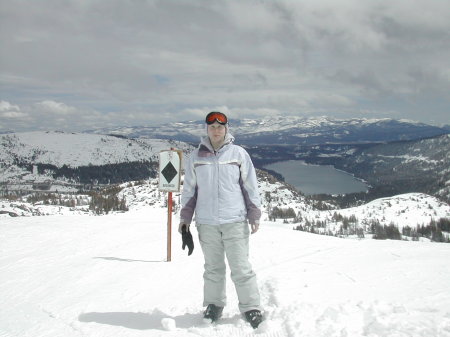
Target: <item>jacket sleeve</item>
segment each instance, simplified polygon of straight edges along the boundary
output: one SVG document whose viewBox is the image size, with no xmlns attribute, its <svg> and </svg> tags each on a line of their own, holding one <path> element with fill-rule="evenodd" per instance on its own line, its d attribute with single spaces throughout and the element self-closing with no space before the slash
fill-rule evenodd
<svg viewBox="0 0 450 337">
<path fill-rule="evenodd" d="M 256 172 L 250 157 L 248 153 L 243 149 L 243 158 L 240 167 L 240 183 L 246 206 L 247 212 L 247 218 L 251 224 L 259 223 L 261 216 L 261 209 L 260 211 L 261 203 L 256 176 Z"/>
<path fill-rule="evenodd" d="M 196 175 L 194 169 L 194 164 L 193 159 L 195 155 L 195 149 L 187 158 L 185 165 L 185 173 L 182 192 L 181 197 L 181 205 L 182 207 L 180 213 L 180 223 L 191 224 L 193 216 L 196 206 L 197 200 L 197 182 Z"/>
</svg>

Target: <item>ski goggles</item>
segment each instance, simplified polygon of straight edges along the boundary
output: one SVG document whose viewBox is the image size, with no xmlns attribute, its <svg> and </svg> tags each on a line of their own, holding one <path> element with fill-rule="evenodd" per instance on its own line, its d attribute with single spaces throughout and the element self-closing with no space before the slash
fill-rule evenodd
<svg viewBox="0 0 450 337">
<path fill-rule="evenodd" d="M 226 115 L 220 112 L 210 112 L 206 117 L 206 123 L 209 125 L 213 124 L 215 122 L 219 122 L 217 123 L 224 125 L 228 123 Z"/>
</svg>

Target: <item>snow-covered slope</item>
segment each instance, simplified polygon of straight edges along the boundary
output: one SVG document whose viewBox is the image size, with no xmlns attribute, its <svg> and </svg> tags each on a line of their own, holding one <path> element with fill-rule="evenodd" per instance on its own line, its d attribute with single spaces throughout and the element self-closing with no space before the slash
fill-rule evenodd
<svg viewBox="0 0 450 337">
<path fill-rule="evenodd" d="M 159 151 L 168 149 L 172 146 L 185 150 L 189 146 L 179 142 L 169 142 L 165 140 L 151 139 L 128 139 L 103 135 L 76 133 L 52 132 L 38 132 L 31 132 L 0 135 L 0 162 L 7 164 L 13 164 L 15 160 L 33 164 L 44 163 L 60 167 L 64 165 L 71 167 L 112 164 L 145 160 L 156 160 Z"/>
<path fill-rule="evenodd" d="M 372 185 L 379 186 L 389 186 L 396 185 L 398 190 L 420 191 L 439 196 L 444 199 L 450 200 L 450 135 L 442 135 L 442 136 L 414 141 L 402 142 L 397 142 L 374 146 L 370 148 L 358 151 L 355 155 L 347 158 L 340 164 L 340 168 L 346 171 L 352 172 Z"/>
<path fill-rule="evenodd" d="M 153 139 L 127 139 L 119 137 L 101 135 L 78 133 L 48 132 L 29 132 L 0 135 L 0 183 L 8 183 L 10 189 L 21 189 L 25 183 L 37 183 L 45 181 L 58 181 L 60 192 L 63 186 L 69 179 L 64 177 L 56 178 L 54 170 L 65 167 L 72 170 L 81 167 L 86 168 L 105 165 L 138 162 L 157 162 L 159 152 L 173 147 L 185 151 L 190 150 L 190 146 L 182 142 Z M 37 170 L 35 166 L 43 166 L 44 169 Z"/>
<path fill-rule="evenodd" d="M 353 218 L 352 227 L 361 228 L 366 232 L 370 231 L 370 224 L 377 222 L 381 225 L 394 225 L 401 231 L 403 227 L 408 226 L 413 228 L 423 225 L 427 225 L 433 220 L 450 219 L 450 205 L 426 194 L 416 193 L 405 194 L 387 198 L 378 199 L 361 206 L 345 209 L 337 209 L 322 211 L 317 210 L 310 201 L 306 199 L 287 184 L 280 182 L 262 171 L 258 171 L 258 182 L 262 203 L 263 219 L 268 221 L 274 208 L 287 209 L 291 208 L 298 217 L 297 222 L 292 218 L 287 219 L 292 227 L 310 225 L 315 227 L 315 232 L 338 234 L 343 223 L 341 219 L 336 219 L 336 214 L 348 218 Z M 35 203 L 25 202 L 26 196 L 21 199 L 13 201 L 0 199 L 0 217 L 44 215 L 63 215 L 92 214 L 89 210 L 90 197 L 83 195 L 63 195 L 65 203 L 74 199 L 72 207 L 63 207 L 59 205 L 46 205 L 41 202 Z M 164 208 L 166 204 L 167 193 L 158 191 L 158 179 L 150 179 L 146 181 L 124 183 L 118 195 L 119 200 L 125 199 L 128 208 L 133 211 L 151 208 Z M 179 211 L 180 193 L 173 193 L 174 207 L 175 212 Z"/>
<path fill-rule="evenodd" d="M 365 205 L 360 206 L 337 211 L 344 216 L 349 217 L 353 215 L 362 222 L 368 222 L 372 219 L 378 219 L 382 225 L 387 225 L 394 222 L 400 229 L 404 226 L 427 224 L 433 219 L 446 218 L 450 218 L 450 206 L 436 198 L 425 194 L 417 193 L 410 193 L 387 198 L 377 199 Z M 321 216 L 332 213 L 332 212 L 320 212 Z"/>
<path fill-rule="evenodd" d="M 387 226 L 393 224 L 401 231 L 403 227 L 408 226 L 414 228 L 418 226 L 427 225 L 433 220 L 437 221 L 442 218 L 450 220 L 450 205 L 432 196 L 420 193 L 409 193 L 386 198 L 377 199 L 364 205 L 345 209 L 338 209 L 322 211 L 315 209 L 311 202 L 287 185 L 278 181 L 268 179 L 269 175 L 258 176 L 259 188 L 262 202 L 263 220 L 269 220 L 271 212 L 275 207 L 283 209 L 292 208 L 301 220 L 290 228 L 307 223 L 314 223 L 321 222 L 329 225 L 322 230 L 326 232 L 331 231 L 337 235 L 342 224 L 342 220 L 336 222 L 333 217 L 335 213 L 348 218 L 354 218 L 357 226 L 367 231 L 371 230 L 369 224 L 375 221 Z M 157 181 L 153 180 L 143 185 L 135 185 L 124 188 L 120 194 L 120 198 L 124 197 L 131 210 L 138 210 L 149 207 L 165 207 L 167 194 L 159 192 L 157 188 Z M 174 193 L 175 211 L 178 211 L 179 193 Z"/>
<path fill-rule="evenodd" d="M 393 225 L 401 232 L 404 227 L 416 228 L 420 226 L 428 226 L 431 222 L 443 219 L 450 220 L 450 205 L 432 196 L 420 193 L 409 193 L 386 198 L 377 199 L 364 205 L 345 209 L 321 211 L 313 210 L 309 210 L 305 212 L 299 209 L 300 221 L 294 226 L 303 226 L 305 230 L 310 231 L 313 226 L 315 233 L 319 233 L 336 235 L 342 232 L 342 228 L 344 224 L 343 218 L 346 218 L 347 226 L 352 228 L 352 235 L 356 236 L 355 232 L 358 228 L 363 230 L 362 234 L 367 234 L 370 230 L 371 225 L 378 224 L 381 226 L 388 226 Z M 447 238 L 450 233 L 444 233 Z"/>
<path fill-rule="evenodd" d="M 259 232 L 250 237 L 250 258 L 257 275 L 266 321 L 256 332 L 241 318 L 233 285 L 229 278 L 227 284 L 228 304 L 220 321 L 212 326 L 202 322 L 202 288 L 203 258 L 194 225 L 192 230 L 196 249 L 190 257 L 181 248 L 179 233 L 173 232 L 172 262 L 166 262 L 166 209 L 147 207 L 138 211 L 104 216 L 63 216 L 1 219 L 0 232 L 0 337 L 109 337 L 113 336 L 130 337 L 238 337 L 249 336 L 272 337 L 382 337 L 403 336 L 450 337 L 450 245 L 423 242 L 346 240 L 291 230 L 291 225 L 263 221 Z"/>
</svg>

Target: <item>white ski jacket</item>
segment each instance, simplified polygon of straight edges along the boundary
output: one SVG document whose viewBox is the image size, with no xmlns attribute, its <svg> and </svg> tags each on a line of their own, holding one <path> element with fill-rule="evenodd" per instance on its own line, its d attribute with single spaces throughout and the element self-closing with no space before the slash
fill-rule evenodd
<svg viewBox="0 0 450 337">
<path fill-rule="evenodd" d="M 227 132 L 224 145 L 218 151 L 214 151 L 208 137 L 203 137 L 198 148 L 192 152 L 185 162 L 185 174 L 181 202 L 180 223 L 191 224 L 194 212 L 196 224 L 218 225 L 228 223 L 241 222 L 247 219 L 252 224 L 259 223 L 261 215 L 260 206 L 260 198 L 257 184 L 256 173 L 251 159 L 246 150 L 239 146 L 233 144 L 234 137 Z"/>
</svg>

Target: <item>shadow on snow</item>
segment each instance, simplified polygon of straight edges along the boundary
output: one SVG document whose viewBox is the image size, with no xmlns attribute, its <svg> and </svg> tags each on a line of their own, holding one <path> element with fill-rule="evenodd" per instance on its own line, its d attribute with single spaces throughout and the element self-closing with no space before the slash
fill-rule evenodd
<svg viewBox="0 0 450 337">
<path fill-rule="evenodd" d="M 128 259 L 113 257 L 94 257 L 94 259 L 102 259 L 111 261 L 128 262 L 139 262 L 152 263 L 163 262 L 167 262 L 164 260 L 156 260 L 152 261 L 144 260 Z"/>
<path fill-rule="evenodd" d="M 120 326 L 131 329 L 144 330 L 157 329 L 164 330 L 161 320 L 165 318 L 170 318 L 174 320 L 177 328 L 189 328 L 201 323 L 202 323 L 202 313 L 194 314 L 186 314 L 179 316 L 172 317 L 158 310 L 156 310 L 150 313 L 117 312 L 109 312 L 105 313 L 97 312 L 93 312 L 81 314 L 78 318 L 80 322 L 89 323 L 96 323 L 116 326 Z"/>
</svg>

